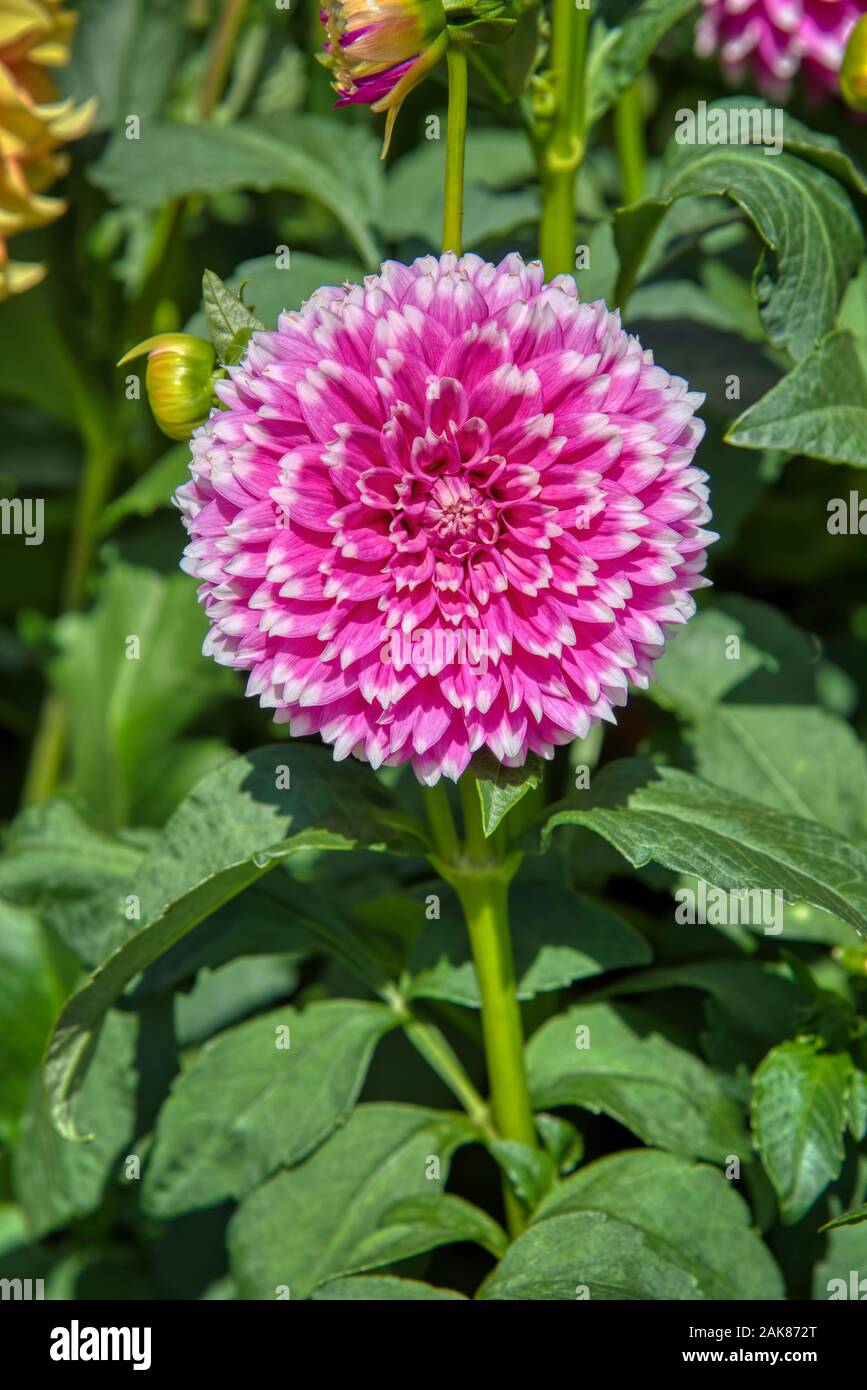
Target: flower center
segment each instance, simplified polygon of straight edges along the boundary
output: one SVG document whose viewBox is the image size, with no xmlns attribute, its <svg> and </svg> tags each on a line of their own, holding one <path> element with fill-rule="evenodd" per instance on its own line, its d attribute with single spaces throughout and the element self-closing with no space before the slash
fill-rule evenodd
<svg viewBox="0 0 867 1390">
<path fill-rule="evenodd" d="M 437 480 L 432 489 L 422 517 L 422 522 L 433 547 L 450 550 L 453 554 L 465 553 L 477 544 L 490 545 L 496 539 L 499 530 L 496 508 L 493 502 L 459 475 L 448 475 Z"/>
</svg>

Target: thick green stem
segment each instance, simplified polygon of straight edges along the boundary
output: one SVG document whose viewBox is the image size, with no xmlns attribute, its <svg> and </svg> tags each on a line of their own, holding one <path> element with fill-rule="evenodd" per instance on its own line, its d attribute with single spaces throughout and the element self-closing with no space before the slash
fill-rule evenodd
<svg viewBox="0 0 867 1390">
<path fill-rule="evenodd" d="M 482 1030 L 489 1084 L 491 1113 L 497 1135 L 535 1148 L 537 1141 L 524 1064 L 524 1041 L 508 918 L 508 878 L 503 865 L 488 872 L 480 871 L 457 874 L 453 881 L 464 911 L 481 996 Z M 526 1225 L 526 1213 L 510 1185 L 504 1181 L 504 1202 L 508 1227 L 514 1237 Z"/>
<path fill-rule="evenodd" d="M 456 886 L 465 914 L 482 1000 L 482 1022 L 495 1126 L 501 1137 L 517 1140 L 532 1147 L 537 1143 L 523 1060 L 523 1034 L 508 919 L 508 884 L 499 872 L 463 875 Z"/>
<path fill-rule="evenodd" d="M 575 0 L 553 0 L 549 79 L 555 114 L 539 147 L 542 206 L 540 230 L 540 252 L 547 278 L 575 271 L 576 178 L 585 147 L 585 74 L 590 8 L 578 8 Z"/>
<path fill-rule="evenodd" d="M 625 205 L 639 201 L 644 193 L 646 154 L 644 132 L 641 80 L 639 77 L 623 91 L 615 104 L 614 113 L 615 140 L 620 171 L 622 199 Z"/>
<path fill-rule="evenodd" d="M 493 1123 L 498 1136 L 534 1147 L 538 1146 L 524 1063 L 524 1041 L 508 918 L 508 888 L 520 862 L 520 853 L 499 858 L 494 838 L 485 838 L 476 778 L 469 770 L 459 783 L 463 811 L 465 840 L 462 854 L 449 862 L 435 859 L 433 863 L 457 892 L 465 915 L 481 998 L 482 1033 L 487 1067 Z M 505 1185 L 505 1207 L 510 1230 L 515 1234 L 525 1225 L 526 1214 L 511 1188 Z"/>
<path fill-rule="evenodd" d="M 462 251 L 462 236 L 464 173 L 467 118 L 468 79 L 466 50 L 463 46 L 451 44 L 447 55 L 449 84 L 442 249 L 460 255 Z"/>
</svg>

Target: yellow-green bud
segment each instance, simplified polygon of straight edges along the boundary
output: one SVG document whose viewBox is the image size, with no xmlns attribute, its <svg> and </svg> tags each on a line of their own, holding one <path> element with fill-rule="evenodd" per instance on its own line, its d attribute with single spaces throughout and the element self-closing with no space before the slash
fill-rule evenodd
<svg viewBox="0 0 867 1390">
<path fill-rule="evenodd" d="M 859 976 L 867 976 L 867 949 L 861 946 L 838 946 L 833 949 L 832 956 L 849 974 Z"/>
<path fill-rule="evenodd" d="M 855 25 L 850 35 L 845 51 L 840 74 L 840 89 L 844 100 L 851 108 L 861 111 L 867 111 L 867 16 L 863 16 Z"/>
<path fill-rule="evenodd" d="M 146 388 L 153 417 L 164 434 L 175 440 L 187 440 L 195 428 L 207 418 L 214 403 L 213 374 L 216 358 L 212 344 L 202 339 L 185 333 L 165 333 L 148 338 L 129 351 L 118 364 L 120 366 L 147 353 Z"/>
</svg>

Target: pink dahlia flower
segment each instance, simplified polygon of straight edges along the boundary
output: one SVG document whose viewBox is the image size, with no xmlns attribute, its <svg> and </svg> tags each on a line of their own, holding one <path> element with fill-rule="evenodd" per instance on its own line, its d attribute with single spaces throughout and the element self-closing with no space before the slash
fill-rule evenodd
<svg viewBox="0 0 867 1390">
<path fill-rule="evenodd" d="M 867 0 L 704 0 L 705 10 L 697 29 L 696 50 L 703 58 L 718 52 L 720 63 L 730 81 L 739 85 L 749 73 L 759 89 L 775 100 L 786 99 L 793 78 L 801 72 L 808 97 L 814 101 L 838 92 L 840 70 L 847 41 L 858 18 L 867 11 Z"/>
<path fill-rule="evenodd" d="M 320 734 L 339 759 L 352 754 L 377 766 L 410 761 L 423 782 L 460 777 L 474 751 L 486 748 L 507 765 L 521 765 L 531 750 L 546 757 L 626 702 L 627 684 L 646 687 L 668 626 L 690 618 L 709 540 L 706 477 L 692 462 L 704 426 L 694 415 L 703 398 L 661 368 L 602 302 L 580 303 L 570 276 L 544 283 L 542 267 L 511 254 L 498 265 L 452 254 L 386 265 L 362 285 L 320 289 L 298 312 L 282 314 L 276 331 L 255 333 L 244 358 L 216 388 L 225 404 L 192 437 L 192 478 L 176 495 L 190 536 L 183 567 L 202 581 L 200 596 L 211 624 L 204 650 L 219 662 L 250 671 L 248 690 L 296 735 Z"/>
</svg>

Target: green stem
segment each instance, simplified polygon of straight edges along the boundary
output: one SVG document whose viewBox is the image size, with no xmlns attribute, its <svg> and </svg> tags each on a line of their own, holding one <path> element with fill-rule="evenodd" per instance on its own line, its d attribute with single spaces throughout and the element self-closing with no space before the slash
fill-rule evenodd
<svg viewBox="0 0 867 1390">
<path fill-rule="evenodd" d="M 118 450 L 113 429 L 105 425 L 105 435 L 87 448 L 77 503 L 74 526 L 63 591 L 62 607 L 66 610 L 79 608 L 85 599 L 87 579 L 94 552 L 98 524 L 112 487 L 118 458 Z"/>
<path fill-rule="evenodd" d="M 404 1024 L 404 1032 L 410 1042 L 457 1098 L 470 1118 L 489 1140 L 497 1137 L 487 1104 L 473 1085 L 456 1054 L 441 1031 L 434 1025 L 411 1016 Z"/>
<path fill-rule="evenodd" d="M 639 77 L 623 91 L 615 103 L 614 114 L 615 140 L 620 171 L 622 195 L 624 206 L 638 201 L 644 196 L 646 154 L 644 132 L 641 80 Z"/>
<path fill-rule="evenodd" d="M 508 887 L 522 859 L 516 852 L 504 859 L 497 856 L 491 839 L 485 838 L 475 775 L 467 771 L 459 782 L 464 817 L 465 845 L 461 857 L 448 863 L 434 860 L 436 867 L 457 892 L 466 920 L 481 998 L 482 1033 L 489 1081 L 491 1112 L 497 1135 L 536 1148 L 537 1138 L 524 1065 L 524 1041 L 508 916 Z M 506 1212 L 510 1232 L 517 1234 L 526 1223 L 526 1213 L 511 1188 L 504 1184 Z"/>
<path fill-rule="evenodd" d="M 45 799 L 50 796 L 60 776 L 63 761 L 66 731 L 66 714 L 63 702 L 57 695 L 49 694 L 44 697 L 40 710 L 37 727 L 30 750 L 21 796 L 21 805 L 26 806 Z"/>
<path fill-rule="evenodd" d="M 542 201 L 540 232 L 540 252 L 547 278 L 575 271 L 576 179 L 585 146 L 585 72 L 590 14 L 589 1 L 586 8 L 576 8 L 576 0 L 553 0 L 549 78 L 555 109 L 546 137 L 541 142 L 539 153 Z"/>
<path fill-rule="evenodd" d="M 456 886 L 465 914 L 481 994 L 483 1034 L 489 1077 L 494 1121 L 499 1135 L 535 1147 L 536 1137 L 523 1060 L 523 1034 L 508 919 L 508 884 L 500 875 L 478 873 L 464 876 Z"/>
<path fill-rule="evenodd" d="M 449 85 L 442 250 L 460 255 L 462 251 L 462 231 L 465 151 L 467 124 L 468 78 L 466 49 L 461 45 L 450 44 L 447 55 Z"/>
<path fill-rule="evenodd" d="M 83 379 L 75 376 L 75 390 L 79 430 L 84 443 L 84 460 L 60 605 L 62 611 L 75 610 L 85 599 L 87 579 L 96 543 L 98 522 L 111 489 L 120 452 L 117 431 L 103 402 L 90 389 Z M 49 692 L 43 699 L 22 788 L 21 803 L 27 805 L 46 799 L 53 793 L 62 769 L 67 731 L 66 711 L 62 699 Z"/>
<path fill-rule="evenodd" d="M 202 120 L 208 119 L 223 93 L 231 61 L 235 43 L 246 9 L 246 0 L 224 0 L 222 9 L 210 49 L 206 71 L 199 93 L 199 115 Z"/>
<path fill-rule="evenodd" d="M 454 884 L 464 911 L 482 1002 L 482 1029 L 490 1092 L 491 1113 L 497 1134 L 535 1148 L 537 1141 L 523 1058 L 523 1033 L 508 918 L 508 879 L 501 873 L 472 872 L 456 877 Z M 510 1186 L 504 1183 L 504 1197 L 508 1228 L 514 1236 L 526 1225 L 526 1213 Z"/>
</svg>

